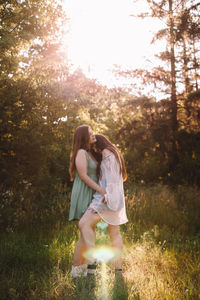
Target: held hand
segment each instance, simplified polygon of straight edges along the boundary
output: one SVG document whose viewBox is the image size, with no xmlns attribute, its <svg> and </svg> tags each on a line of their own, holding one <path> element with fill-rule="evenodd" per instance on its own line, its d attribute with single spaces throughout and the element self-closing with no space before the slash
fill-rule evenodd
<svg viewBox="0 0 200 300">
<path fill-rule="evenodd" d="M 101 188 L 99 192 L 100 193 L 103 198 L 104 196 L 106 192 L 107 191 L 103 188 Z"/>
<path fill-rule="evenodd" d="M 105 196 L 103 196 L 102 201 L 104 204 L 107 204 L 107 201 L 105 200 Z"/>
</svg>

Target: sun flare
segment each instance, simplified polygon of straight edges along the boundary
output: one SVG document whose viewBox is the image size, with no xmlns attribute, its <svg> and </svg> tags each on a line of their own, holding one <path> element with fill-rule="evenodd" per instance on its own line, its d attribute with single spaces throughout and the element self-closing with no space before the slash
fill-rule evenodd
<svg viewBox="0 0 200 300">
<path fill-rule="evenodd" d="M 84 257 L 92 261 L 92 260 L 96 260 L 99 262 L 107 262 L 112 261 L 115 259 L 119 258 L 121 255 L 121 253 L 119 249 L 113 247 L 107 246 L 96 246 L 96 247 L 89 250 L 85 252 Z"/>
<path fill-rule="evenodd" d="M 67 45 L 68 58 L 75 67 L 80 67 L 87 76 L 97 78 L 105 83 L 112 79 L 109 74 L 115 64 L 127 68 L 140 68 L 145 66 L 145 57 L 151 57 L 155 51 L 155 47 L 151 45 L 152 33 L 158 26 L 158 22 L 150 20 L 143 20 L 130 16 L 133 14 L 138 14 L 140 10 L 145 8 L 145 2 L 141 0 L 140 5 L 133 4 L 133 0 L 121 0 L 117 1 L 113 0 L 87 0 L 83 1 L 79 0 L 64 0 L 64 6 L 66 13 L 69 18 L 70 28 L 69 33 L 66 37 L 66 41 L 64 41 Z"/>
</svg>

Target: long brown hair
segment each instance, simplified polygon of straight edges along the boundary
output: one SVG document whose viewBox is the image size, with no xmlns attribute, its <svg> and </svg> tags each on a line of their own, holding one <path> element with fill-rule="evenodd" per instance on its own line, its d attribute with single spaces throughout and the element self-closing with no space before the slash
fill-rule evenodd
<svg viewBox="0 0 200 300">
<path fill-rule="evenodd" d="M 79 149 L 83 149 L 87 151 L 88 151 L 90 146 L 89 143 L 90 138 L 89 133 L 89 128 L 91 128 L 87 125 L 81 125 L 76 129 L 74 134 L 72 150 L 70 156 L 70 166 L 69 170 L 70 176 L 71 181 L 73 181 L 75 177 L 76 169 L 75 161 L 77 153 Z"/>
<path fill-rule="evenodd" d="M 126 169 L 124 159 L 122 155 L 115 145 L 114 145 L 109 141 L 110 140 L 103 135 L 97 134 L 95 135 L 96 139 L 96 149 L 102 151 L 105 149 L 107 149 L 112 152 L 115 156 L 115 157 L 119 164 L 120 168 L 120 171 L 122 174 L 124 182 L 127 178 L 127 176 Z M 98 170 L 98 174 L 100 171 L 101 170 Z"/>
</svg>

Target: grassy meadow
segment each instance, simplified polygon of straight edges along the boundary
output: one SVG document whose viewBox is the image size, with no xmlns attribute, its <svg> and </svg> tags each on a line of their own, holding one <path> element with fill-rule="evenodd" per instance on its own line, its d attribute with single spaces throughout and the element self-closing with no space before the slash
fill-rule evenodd
<svg viewBox="0 0 200 300">
<path fill-rule="evenodd" d="M 68 222 L 67 218 L 69 205 L 66 206 L 66 211 L 53 209 L 46 220 L 35 222 L 33 226 L 28 226 L 28 220 L 24 221 L 24 225 L 17 230 L 8 230 L 0 235 L 0 300 L 6 300 L 13 299 L 26 300 L 99 299 L 139 299 L 143 300 L 162 299 L 176 300 L 189 299 L 193 300 L 200 299 L 200 189 L 193 187 L 179 186 L 172 188 L 163 185 L 151 186 L 137 185 L 133 186 L 126 184 L 126 200 L 129 222 L 121 227 L 124 242 L 123 257 L 123 278 L 115 278 L 112 262 L 99 264 L 95 283 L 85 277 L 78 280 L 73 280 L 69 277 L 72 262 L 74 247 L 79 235 L 77 224 L 72 222 Z M 110 244 L 106 230 L 97 229 L 96 234 L 97 244 Z M 63 207 L 63 197 L 58 197 L 52 201 L 55 207 Z"/>
</svg>

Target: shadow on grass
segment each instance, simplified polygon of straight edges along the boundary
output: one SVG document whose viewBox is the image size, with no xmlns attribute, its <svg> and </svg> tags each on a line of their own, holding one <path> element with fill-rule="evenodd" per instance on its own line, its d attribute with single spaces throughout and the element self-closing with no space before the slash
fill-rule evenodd
<svg viewBox="0 0 200 300">
<path fill-rule="evenodd" d="M 115 300 L 127 300 L 128 298 L 128 290 L 126 282 L 122 274 L 117 274 L 116 273 L 113 287 L 112 298 L 110 299 Z"/>
<path fill-rule="evenodd" d="M 75 293 L 75 299 L 78 300 L 92 300 L 96 299 L 95 292 L 96 282 L 95 277 L 93 278 L 87 277 L 83 277 L 81 278 L 74 278 L 73 281 Z"/>
<path fill-rule="evenodd" d="M 131 299 L 137 300 L 141 300 L 139 295 L 140 294 L 136 293 L 129 295 L 128 288 L 127 284 L 122 274 L 117 274 L 115 277 L 112 294 L 111 300 L 128 300 L 130 295 L 131 296 L 133 297 Z"/>
</svg>

